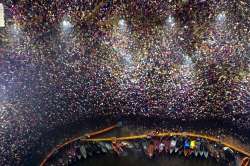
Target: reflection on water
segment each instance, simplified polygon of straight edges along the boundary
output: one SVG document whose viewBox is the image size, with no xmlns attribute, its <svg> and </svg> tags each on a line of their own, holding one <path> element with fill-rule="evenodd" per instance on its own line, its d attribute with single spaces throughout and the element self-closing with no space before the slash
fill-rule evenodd
<svg viewBox="0 0 250 166">
<path fill-rule="evenodd" d="M 137 155 L 131 155 L 131 154 L 127 156 L 119 157 L 118 156 L 109 154 L 110 155 L 100 155 L 93 158 L 88 159 L 84 161 L 79 162 L 76 166 L 86 166 L 84 165 L 91 166 L 219 166 L 219 164 L 214 161 L 210 159 L 204 160 L 206 159 L 196 158 L 192 158 L 192 159 L 181 157 L 183 156 L 171 156 L 163 155 L 155 158 L 151 160 L 146 157 L 147 156 Z"/>
</svg>

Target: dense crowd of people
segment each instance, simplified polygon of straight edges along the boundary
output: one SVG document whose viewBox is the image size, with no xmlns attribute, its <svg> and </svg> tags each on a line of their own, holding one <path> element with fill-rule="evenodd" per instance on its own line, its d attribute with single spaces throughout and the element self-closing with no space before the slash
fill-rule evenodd
<svg viewBox="0 0 250 166">
<path fill-rule="evenodd" d="M 6 22 L 6 27 L 0 29 L 0 165 L 13 165 L 13 161 L 21 166 L 24 156 L 28 156 L 45 132 L 51 131 L 59 126 L 65 126 L 86 116 L 99 115 L 111 116 L 140 115 L 147 117 L 164 117 L 183 122 L 191 120 L 213 119 L 230 122 L 236 129 L 250 129 L 250 76 L 249 72 L 250 12 L 248 0 L 234 1 L 215 1 L 211 0 L 183 1 L 147 1 L 137 0 L 129 2 L 92 0 L 36 1 L 19 1 L 9 0 L 4 3 Z"/>
</svg>

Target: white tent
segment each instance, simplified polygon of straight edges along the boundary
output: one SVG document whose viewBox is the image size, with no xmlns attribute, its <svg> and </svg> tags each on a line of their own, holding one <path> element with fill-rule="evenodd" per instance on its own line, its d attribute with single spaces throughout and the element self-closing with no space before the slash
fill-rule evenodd
<svg viewBox="0 0 250 166">
<path fill-rule="evenodd" d="M 5 26 L 4 13 L 4 8 L 2 3 L 0 3 L 0 27 L 4 27 Z"/>
</svg>

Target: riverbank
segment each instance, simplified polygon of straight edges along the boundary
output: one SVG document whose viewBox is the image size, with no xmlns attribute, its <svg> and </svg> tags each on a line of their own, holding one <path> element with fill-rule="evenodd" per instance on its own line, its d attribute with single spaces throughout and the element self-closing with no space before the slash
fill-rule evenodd
<svg viewBox="0 0 250 166">
<path fill-rule="evenodd" d="M 122 120 L 124 127 L 106 134 L 102 135 L 102 137 L 116 136 L 120 136 L 136 134 L 141 134 L 145 132 L 153 130 L 170 131 L 189 131 L 208 134 L 221 137 L 222 138 L 227 138 L 234 143 L 250 149 L 247 144 L 247 136 L 242 136 L 236 133 L 233 134 L 232 131 L 219 128 L 219 123 L 203 121 L 204 122 L 191 122 L 183 124 L 178 124 L 178 122 L 172 121 L 164 122 L 145 118 L 141 117 L 127 117 Z M 37 165 L 38 163 L 52 148 L 70 138 L 82 135 L 85 133 L 106 127 L 117 122 L 120 118 L 115 117 L 111 118 L 103 117 L 98 117 L 85 119 L 76 123 L 67 125 L 66 127 L 62 126 L 58 128 L 49 132 L 43 137 L 40 140 L 41 143 L 32 151 L 34 152 L 26 163 L 33 165 Z"/>
</svg>

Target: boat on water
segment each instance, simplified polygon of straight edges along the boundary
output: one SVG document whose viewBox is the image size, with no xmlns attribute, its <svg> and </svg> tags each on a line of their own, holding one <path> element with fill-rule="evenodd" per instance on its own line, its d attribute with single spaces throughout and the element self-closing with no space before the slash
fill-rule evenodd
<svg viewBox="0 0 250 166">
<path fill-rule="evenodd" d="M 201 140 L 200 145 L 200 149 L 199 153 L 201 157 L 204 156 L 204 147 L 205 149 L 204 144 L 204 140 Z"/>
<path fill-rule="evenodd" d="M 87 157 L 87 153 L 86 149 L 84 145 L 81 145 L 80 148 L 81 155 L 82 155 L 85 160 Z"/>
<path fill-rule="evenodd" d="M 148 142 L 146 141 L 142 141 L 141 143 L 143 151 L 146 152 L 148 146 Z"/>
<path fill-rule="evenodd" d="M 88 158 L 97 154 L 104 154 L 109 152 L 118 154 L 120 156 L 126 156 L 130 152 L 136 152 L 135 154 L 139 154 L 137 152 L 140 152 L 140 155 L 145 154 L 150 159 L 151 159 L 158 154 L 167 154 L 164 151 L 171 154 L 175 153 L 180 154 L 184 154 L 185 157 L 191 156 L 194 157 L 202 156 L 202 158 L 206 159 L 210 157 L 214 158 L 217 162 L 223 165 L 230 163 L 232 165 L 235 163 L 236 157 L 233 150 L 228 147 L 223 147 L 222 145 L 199 138 L 195 139 L 191 139 L 192 137 L 173 136 L 171 137 L 161 137 L 163 138 L 156 137 L 149 139 L 138 139 L 131 141 L 123 141 L 115 140 L 112 142 L 87 142 L 75 144 L 69 148 L 65 150 L 65 154 L 60 161 L 64 164 L 59 165 L 66 165 L 73 164 L 79 160 Z M 242 166 L 246 166 L 244 163 L 249 164 L 249 160 L 245 161 Z M 57 159 L 57 164 L 59 161 L 59 159 Z"/>
<path fill-rule="evenodd" d="M 85 147 L 86 151 L 88 156 L 93 156 L 94 152 L 94 150 L 91 145 L 92 144 L 86 144 Z"/>
<path fill-rule="evenodd" d="M 152 159 L 154 155 L 155 148 L 153 140 L 152 142 L 151 140 L 147 148 L 147 152 L 146 150 L 147 153 L 146 153 L 150 159 Z"/>
<path fill-rule="evenodd" d="M 220 160 L 220 152 L 219 151 L 215 151 L 215 156 L 214 157 L 217 162 L 221 161 Z"/>
<path fill-rule="evenodd" d="M 141 147 L 140 142 L 137 141 L 133 143 L 134 149 L 137 151 L 141 151 Z"/>
<path fill-rule="evenodd" d="M 112 143 L 112 147 L 113 151 L 114 151 L 119 155 L 121 155 L 124 151 L 122 148 L 122 144 L 120 142 L 114 141 Z"/>
<path fill-rule="evenodd" d="M 181 138 L 177 139 L 175 150 L 175 153 L 180 152 L 178 153 L 180 156 L 183 151 L 183 137 L 179 137 Z"/>
<path fill-rule="evenodd" d="M 101 148 L 98 147 L 98 145 L 93 143 L 91 146 L 94 152 L 94 153 L 99 154 L 101 153 Z"/>
<path fill-rule="evenodd" d="M 77 155 L 78 160 L 79 160 L 83 157 L 81 155 Z"/>
<path fill-rule="evenodd" d="M 197 138 L 196 141 L 196 148 L 194 152 L 195 157 L 198 157 L 199 153 L 200 155 L 201 147 L 201 142 L 200 138 Z"/>
<path fill-rule="evenodd" d="M 116 154 L 120 155 L 120 151 L 118 149 L 115 143 L 112 142 L 112 148 L 115 153 L 116 151 Z"/>
<path fill-rule="evenodd" d="M 160 141 L 157 137 L 157 139 L 153 139 L 155 150 L 157 152 L 159 152 L 159 149 Z"/>
<path fill-rule="evenodd" d="M 134 147 L 135 146 L 131 143 L 123 141 L 122 143 L 121 141 L 122 146 L 123 146 L 129 149 L 133 149 Z"/>
<path fill-rule="evenodd" d="M 110 143 L 104 143 L 106 148 L 107 148 L 108 151 L 111 151 L 112 149 L 112 147 Z"/>
<path fill-rule="evenodd" d="M 162 142 L 160 142 L 159 146 L 158 150 L 159 148 L 159 153 L 162 153 L 163 152 L 165 148 L 165 144 Z"/>
<path fill-rule="evenodd" d="M 223 149 L 225 156 L 226 160 L 229 162 L 235 161 L 236 157 L 234 152 L 231 148 L 227 147 L 223 147 Z"/>
<path fill-rule="evenodd" d="M 171 155 L 174 151 L 176 146 L 177 140 L 176 142 L 176 137 L 175 137 L 171 139 L 170 144 L 170 150 L 169 151 Z"/>
<path fill-rule="evenodd" d="M 128 142 L 124 144 L 123 142 L 121 147 L 125 148 L 124 152 L 123 155 L 127 155 L 125 154 L 124 153 L 127 153 L 128 151 L 131 152 L 135 153 L 135 154 L 143 152 L 141 144 L 141 141 L 130 141 L 132 142 Z"/>
<path fill-rule="evenodd" d="M 212 158 L 215 158 L 216 156 L 215 150 L 216 151 L 214 146 L 216 146 L 214 144 L 210 143 L 208 144 L 207 145 L 207 150 L 209 154 Z"/>
<path fill-rule="evenodd" d="M 208 146 L 207 147 L 207 142 L 204 142 L 204 146 L 203 153 L 205 158 L 207 159 L 209 155 Z"/>
<path fill-rule="evenodd" d="M 107 153 L 108 151 L 108 150 L 103 142 L 101 142 L 98 144 L 101 149 L 103 153 Z"/>
<path fill-rule="evenodd" d="M 190 151 L 190 141 L 187 137 L 187 139 L 185 139 L 184 144 L 184 155 L 185 157 L 189 155 Z"/>
<path fill-rule="evenodd" d="M 164 140 L 165 148 L 165 152 L 168 153 L 170 149 L 170 139 L 169 138 L 165 138 Z"/>
<path fill-rule="evenodd" d="M 208 147 L 208 143 L 204 140 L 202 139 L 200 142 L 200 149 L 199 153 L 201 157 L 204 156 L 206 158 L 208 158 L 209 152 Z"/>
<path fill-rule="evenodd" d="M 195 150 L 196 148 L 196 141 L 195 140 L 191 140 L 190 145 L 190 149 Z"/>
<path fill-rule="evenodd" d="M 190 142 L 189 155 L 193 155 L 195 153 L 196 147 L 196 140 L 191 140 Z"/>
<path fill-rule="evenodd" d="M 214 159 L 218 162 L 223 161 L 221 160 L 225 160 L 225 156 L 222 150 L 222 147 L 215 143 L 213 146 L 213 151 L 215 152 L 211 153 L 214 155 L 212 155 Z"/>
<path fill-rule="evenodd" d="M 221 162 L 219 161 L 224 162 L 226 161 L 226 157 L 224 152 L 223 149 L 220 149 L 219 151 L 219 155 L 218 162 Z"/>
</svg>

